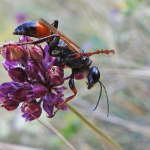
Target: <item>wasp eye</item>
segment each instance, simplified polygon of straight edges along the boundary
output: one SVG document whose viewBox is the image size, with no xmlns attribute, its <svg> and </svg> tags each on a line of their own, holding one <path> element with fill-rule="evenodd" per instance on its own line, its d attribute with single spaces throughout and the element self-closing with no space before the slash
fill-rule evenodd
<svg viewBox="0 0 150 150">
<path fill-rule="evenodd" d="M 97 67 L 93 66 L 92 66 L 89 71 L 88 75 L 87 76 L 88 81 L 87 86 L 88 84 L 88 89 L 90 89 L 99 81 L 100 77 L 100 73 Z"/>
</svg>

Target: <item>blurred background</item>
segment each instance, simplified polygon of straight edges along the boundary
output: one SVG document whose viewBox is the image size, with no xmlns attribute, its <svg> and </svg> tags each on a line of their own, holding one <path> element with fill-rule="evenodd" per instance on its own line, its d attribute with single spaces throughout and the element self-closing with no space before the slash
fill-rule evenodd
<svg viewBox="0 0 150 150">
<path fill-rule="evenodd" d="M 94 111 L 92 111 L 96 104 L 99 94 L 99 84 L 95 85 L 91 90 L 87 90 L 86 80 L 75 81 L 78 91 L 78 95 L 69 103 L 73 106 L 91 122 L 112 138 L 126 150 L 149 150 L 150 144 L 150 84 L 150 72 L 149 68 L 150 62 L 150 30 L 149 26 L 150 22 L 150 0 L 132 0 L 71 0 L 73 1 L 65 0 L 16 0 L 12 1 L 8 0 L 0 0 L 0 43 L 7 41 L 17 41 L 20 36 L 11 35 L 15 28 L 23 22 L 30 20 L 39 20 L 41 17 L 51 23 L 54 20 L 59 20 L 59 29 L 73 41 L 87 52 L 92 52 L 98 49 L 114 49 L 116 54 L 111 56 L 103 55 L 95 55 L 91 57 L 93 64 L 98 67 L 101 73 L 101 80 L 106 87 L 110 102 L 110 114 L 107 118 L 107 113 L 106 96 L 103 89 L 102 97 L 98 108 Z M 0 110 L 0 145 L 5 144 L 12 144 L 26 146 L 39 149 L 48 150 L 69 150 L 68 146 L 63 143 L 60 139 L 49 131 L 36 121 L 25 123 L 25 120 L 21 117 L 21 113 L 19 109 L 15 111 L 9 112 L 2 108 Z M 52 119 L 47 119 L 45 111 L 39 119 L 49 127 L 54 126 L 77 150 L 112 150 L 113 148 L 105 142 L 94 132 L 90 129 L 74 114 L 69 109 L 67 112 L 59 111 L 57 115 Z M 11 81 L 2 65 L 0 65 L 0 83 Z M 66 97 L 72 94 L 69 88 L 65 94 Z M 70 69 L 65 72 L 66 76 L 70 74 Z M 0 63 L 4 60 L 0 55 Z M 65 86 L 68 86 L 68 82 L 65 82 Z M 2 150 L 8 149 L 3 147 Z"/>
</svg>

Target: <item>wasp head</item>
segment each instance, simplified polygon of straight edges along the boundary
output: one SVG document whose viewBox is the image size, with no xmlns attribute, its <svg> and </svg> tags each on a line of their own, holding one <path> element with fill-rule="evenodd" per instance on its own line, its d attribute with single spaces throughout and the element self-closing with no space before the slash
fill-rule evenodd
<svg viewBox="0 0 150 150">
<path fill-rule="evenodd" d="M 98 100 L 96 105 L 93 111 L 96 109 L 99 103 L 101 97 L 102 91 L 102 86 L 104 88 L 107 100 L 107 118 L 109 115 L 109 102 L 107 92 L 105 87 L 101 81 L 99 80 L 100 78 L 100 73 L 98 68 L 94 66 L 92 66 L 89 71 L 87 77 L 88 81 L 87 86 L 88 84 L 88 89 L 91 89 L 98 81 L 100 85 L 100 92 Z"/>
<path fill-rule="evenodd" d="M 98 82 L 100 78 L 100 74 L 99 70 L 96 66 L 92 66 L 89 71 L 87 76 L 88 84 L 87 82 L 88 88 L 89 89 L 90 89 Z"/>
</svg>

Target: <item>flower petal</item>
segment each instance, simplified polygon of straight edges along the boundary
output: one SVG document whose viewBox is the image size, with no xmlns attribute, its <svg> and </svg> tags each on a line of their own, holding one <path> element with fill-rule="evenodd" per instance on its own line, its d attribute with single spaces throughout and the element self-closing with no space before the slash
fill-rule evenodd
<svg viewBox="0 0 150 150">
<path fill-rule="evenodd" d="M 63 93 L 64 90 L 69 89 L 67 87 L 63 86 L 61 87 L 56 87 L 52 88 L 58 93 L 56 94 Z"/>
<path fill-rule="evenodd" d="M 30 37 L 26 36 L 23 35 L 23 36 L 19 38 L 19 42 L 18 43 L 30 42 L 34 40 L 30 39 Z"/>
<path fill-rule="evenodd" d="M 9 68 L 8 73 L 11 78 L 13 81 L 22 83 L 26 81 L 27 79 L 27 75 L 25 71 L 21 68 L 19 67 L 15 67 L 17 68 Z"/>
<path fill-rule="evenodd" d="M 43 59 L 45 54 L 41 46 L 35 45 L 26 45 L 25 48 L 25 56 L 27 60 L 31 61 L 35 61 Z"/>
<path fill-rule="evenodd" d="M 22 112 L 29 113 L 34 113 L 40 109 L 40 103 L 35 100 L 34 100 L 29 103 L 24 102 L 21 107 Z"/>
<path fill-rule="evenodd" d="M 15 110 L 19 105 L 19 103 L 13 100 L 10 99 L 6 99 L 8 100 L 3 101 L 2 107 L 3 107 L 9 111 Z"/>
<path fill-rule="evenodd" d="M 49 105 L 50 106 L 58 103 L 58 102 L 63 95 L 62 93 L 60 94 L 56 94 L 52 92 L 50 93 L 48 93 L 45 97 L 44 95 L 43 100 L 47 102 Z"/>
<path fill-rule="evenodd" d="M 18 63 L 17 61 L 10 61 L 6 60 L 2 63 L 4 67 L 7 71 L 10 67 L 15 67 L 19 64 Z"/>
<path fill-rule="evenodd" d="M 47 75 L 47 79 L 48 77 L 52 83 L 52 84 L 57 85 L 63 84 L 64 80 L 63 78 L 64 76 L 64 71 L 62 67 L 56 66 L 52 66 L 48 71 L 46 74 Z"/>
<path fill-rule="evenodd" d="M 52 105 L 50 106 L 45 100 L 43 103 L 43 108 L 47 113 L 50 118 L 53 114 L 54 109 L 54 105 Z"/>
<path fill-rule="evenodd" d="M 12 92 L 18 88 L 11 82 L 7 82 L 2 84 L 1 83 L 0 89 L 1 93 L 5 94 L 6 95 L 11 92 Z"/>
<path fill-rule="evenodd" d="M 48 89 L 44 86 L 39 84 L 35 84 L 33 88 L 34 96 L 36 98 L 40 98 L 44 96 L 48 91 Z"/>
<path fill-rule="evenodd" d="M 8 100 L 8 96 L 7 96 L 0 92 L 0 104 L 4 103 L 2 102 Z"/>
<path fill-rule="evenodd" d="M 45 54 L 45 60 L 44 58 L 43 62 L 45 66 L 46 64 L 51 62 L 52 56 L 50 56 L 48 51 L 49 49 L 49 47 L 47 43 L 46 45 L 43 50 L 44 50 Z"/>
<path fill-rule="evenodd" d="M 24 88 L 19 88 L 21 89 L 18 89 L 8 94 L 8 95 L 10 98 L 19 102 L 21 102 L 25 101 L 27 97 L 26 92 Z"/>
<path fill-rule="evenodd" d="M 11 83 L 17 88 L 22 88 L 24 85 L 21 83 L 16 82 L 12 81 Z"/>
<path fill-rule="evenodd" d="M 62 97 L 56 105 L 55 103 L 55 107 L 58 108 L 59 108 L 59 107 L 64 101 L 64 99 Z M 66 111 L 68 109 L 66 105 L 66 104 L 62 106 L 61 109 L 62 110 Z"/>
<path fill-rule="evenodd" d="M 25 118 L 25 122 L 29 121 L 29 122 L 38 118 L 39 118 L 42 112 L 42 111 L 41 107 L 39 110 L 34 113 L 30 114 L 31 113 L 25 113 L 21 116 Z"/>
</svg>

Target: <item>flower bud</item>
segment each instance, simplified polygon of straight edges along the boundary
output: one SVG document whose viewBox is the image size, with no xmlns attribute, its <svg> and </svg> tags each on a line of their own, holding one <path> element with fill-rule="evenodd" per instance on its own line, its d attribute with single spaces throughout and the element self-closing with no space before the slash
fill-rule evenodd
<svg viewBox="0 0 150 150">
<path fill-rule="evenodd" d="M 55 104 L 55 107 L 57 108 L 61 107 L 60 106 L 64 101 L 63 97 L 62 99 L 61 97 L 57 104 Z M 67 109 L 67 105 L 65 103 L 60 109 L 64 111 L 68 110 Z"/>
<path fill-rule="evenodd" d="M 23 49 L 21 46 L 13 45 L 15 46 L 7 46 L 2 48 L 1 51 L 2 54 L 5 59 L 9 61 L 16 61 L 20 59 L 22 57 L 23 57 L 24 54 Z"/>
<path fill-rule="evenodd" d="M 48 52 L 49 48 L 48 44 L 43 48 L 45 49 L 43 49 L 45 53 L 45 58 L 43 62 L 45 66 L 46 65 L 51 62 L 52 56 L 50 56 Z"/>
<path fill-rule="evenodd" d="M 54 92 L 50 92 L 52 93 L 49 93 L 43 97 L 43 101 L 47 103 L 49 106 L 55 105 L 59 104 L 58 103 L 60 104 L 62 101 L 61 98 L 63 97 L 61 96 L 64 96 L 62 93 L 56 94 Z M 60 103 L 58 102 L 60 101 L 61 99 L 61 101 Z"/>
<path fill-rule="evenodd" d="M 39 110 L 31 114 L 32 113 L 25 113 L 21 116 L 24 117 L 26 122 L 29 121 L 35 120 L 35 119 L 39 118 L 42 112 L 42 109 L 40 107 Z"/>
<path fill-rule="evenodd" d="M 25 45 L 25 55 L 27 60 L 31 61 L 35 61 L 40 60 L 44 58 L 44 52 L 41 46 L 35 45 L 36 46 L 30 45 Z"/>
<path fill-rule="evenodd" d="M 33 79 L 36 79 L 38 75 L 39 69 L 38 63 L 36 62 L 29 61 L 31 62 L 29 62 L 28 60 L 28 64 L 26 68 L 25 69 L 25 70 L 29 76 Z"/>
<path fill-rule="evenodd" d="M 27 113 L 33 113 L 39 110 L 40 106 L 40 102 L 39 104 L 36 100 L 34 100 L 29 103 L 24 102 L 21 107 L 22 112 Z"/>
<path fill-rule="evenodd" d="M 48 117 L 52 117 L 53 116 L 54 106 L 57 108 L 59 108 L 60 106 L 64 101 L 63 97 L 62 99 L 63 94 L 62 93 L 58 94 L 56 94 L 52 92 L 43 97 L 43 109 L 47 112 L 48 116 Z M 65 105 L 61 107 L 61 111 L 62 110 L 67 110 L 67 108 L 66 103 Z"/>
<path fill-rule="evenodd" d="M 30 39 L 30 37 L 22 35 L 24 36 L 20 37 L 18 43 L 30 42 L 34 40 Z"/>
<path fill-rule="evenodd" d="M 9 68 L 8 73 L 11 78 L 13 81 L 22 83 L 26 81 L 27 79 L 27 75 L 25 71 L 21 68 L 19 67 L 15 67 L 17 68 Z"/>
<path fill-rule="evenodd" d="M 8 98 L 5 98 L 5 99 L 2 103 L 1 107 L 3 107 L 9 111 L 15 110 L 19 105 L 19 103 L 15 101 Z"/>
<path fill-rule="evenodd" d="M 64 75 L 64 71 L 62 67 L 57 66 L 54 66 L 50 67 L 50 68 L 47 73 L 46 76 L 47 74 L 47 78 L 49 78 L 52 84 L 57 85 L 59 85 L 63 83 L 65 81 L 63 79 Z"/>
<path fill-rule="evenodd" d="M 63 95 L 62 93 L 58 94 L 53 93 L 55 92 L 50 92 L 52 93 L 49 93 L 43 97 L 43 100 L 48 103 L 49 106 L 54 105 L 57 103 L 58 103 L 58 102 Z"/>
<path fill-rule="evenodd" d="M 44 86 L 39 84 L 35 84 L 33 90 L 35 99 L 36 98 L 40 98 L 44 96 L 48 91 L 48 89 Z"/>
<path fill-rule="evenodd" d="M 40 116 L 42 112 L 42 108 L 41 110 L 40 103 L 42 102 L 36 102 L 38 101 L 34 100 L 33 101 L 27 104 L 28 103 L 23 103 L 23 106 L 22 104 L 21 109 L 24 114 L 23 113 L 22 117 L 26 118 L 26 121 L 31 121 L 39 117 L 40 117 Z"/>
<path fill-rule="evenodd" d="M 45 100 L 43 103 L 43 108 L 48 115 L 48 117 L 49 117 L 53 116 L 54 106 L 55 105 L 51 105 L 51 107 Z"/>
<path fill-rule="evenodd" d="M 0 88 L 0 92 L 5 95 L 7 95 L 11 92 L 12 92 L 18 88 L 11 82 L 7 82 L 2 84 L 1 84 Z"/>
<path fill-rule="evenodd" d="M 9 98 L 19 102 L 21 102 L 25 101 L 27 96 L 26 93 L 25 89 L 23 88 L 19 88 L 21 89 L 18 89 L 8 94 Z M 19 95 L 19 96 L 18 97 L 18 95 Z"/>
</svg>

